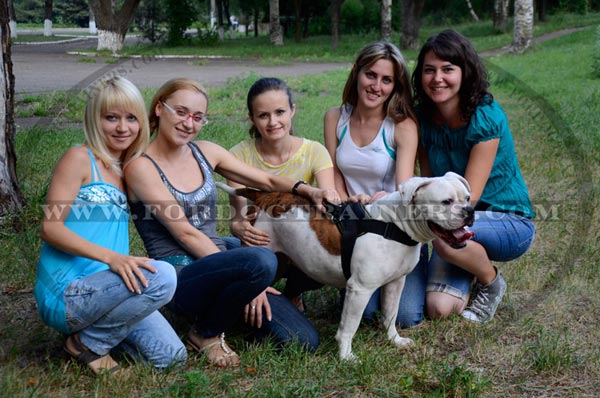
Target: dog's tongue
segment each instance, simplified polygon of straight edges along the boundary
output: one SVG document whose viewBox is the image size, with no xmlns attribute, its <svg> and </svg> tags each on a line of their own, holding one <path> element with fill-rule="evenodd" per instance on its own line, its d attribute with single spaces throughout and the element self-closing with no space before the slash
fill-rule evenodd
<svg viewBox="0 0 600 398">
<path fill-rule="evenodd" d="M 471 232 L 468 228 L 462 228 L 452 231 L 452 233 L 453 237 L 459 241 L 465 241 L 472 238 L 475 234 L 472 230 Z"/>
</svg>

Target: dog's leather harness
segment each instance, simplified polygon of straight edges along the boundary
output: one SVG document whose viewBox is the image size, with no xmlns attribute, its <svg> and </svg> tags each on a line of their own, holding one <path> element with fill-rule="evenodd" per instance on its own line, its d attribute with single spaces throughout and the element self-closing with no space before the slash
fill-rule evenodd
<svg viewBox="0 0 600 398">
<path fill-rule="evenodd" d="M 414 246 L 418 244 L 405 232 L 398 228 L 396 224 L 373 219 L 360 202 L 354 203 L 347 202 L 340 205 L 326 204 L 327 212 L 340 231 L 342 236 L 341 245 L 341 254 L 342 268 L 344 275 L 348 280 L 351 276 L 350 264 L 356 240 L 358 237 L 366 233 L 375 233 L 389 240 L 393 240 L 409 246 Z"/>
</svg>

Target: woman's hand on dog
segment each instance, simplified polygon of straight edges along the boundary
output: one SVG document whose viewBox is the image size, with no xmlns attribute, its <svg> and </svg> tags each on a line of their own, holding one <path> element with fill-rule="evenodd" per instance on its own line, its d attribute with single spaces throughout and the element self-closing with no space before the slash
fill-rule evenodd
<svg viewBox="0 0 600 398">
<path fill-rule="evenodd" d="M 281 295 L 281 292 L 272 287 L 267 287 L 266 289 L 248 304 L 244 307 L 244 321 L 253 327 L 262 328 L 263 312 L 269 322 L 272 318 L 271 308 L 267 298 L 267 293 L 277 295 Z"/>
<path fill-rule="evenodd" d="M 231 233 L 235 236 L 240 239 L 243 244 L 249 246 L 264 246 L 270 244 L 270 238 L 268 233 L 256 228 L 252 225 L 248 219 L 241 220 L 235 220 L 231 222 L 230 227 Z"/>
<path fill-rule="evenodd" d="M 340 197 L 336 190 L 332 189 L 321 189 L 310 187 L 311 189 L 309 192 L 309 197 L 314 204 L 316 205 L 318 210 L 322 212 L 326 212 L 326 209 L 323 203 L 328 202 L 336 205 L 341 203 Z"/>
</svg>

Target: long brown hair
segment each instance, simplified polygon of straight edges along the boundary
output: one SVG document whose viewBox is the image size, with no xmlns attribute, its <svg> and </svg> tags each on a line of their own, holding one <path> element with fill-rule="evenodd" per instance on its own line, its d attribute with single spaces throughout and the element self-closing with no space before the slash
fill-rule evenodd
<svg viewBox="0 0 600 398">
<path fill-rule="evenodd" d="M 394 72 L 394 89 L 384 104 L 386 115 L 393 119 L 397 124 L 408 117 L 416 121 L 416 119 L 412 105 L 412 98 L 410 82 L 410 77 L 405 59 L 399 49 L 394 45 L 386 41 L 377 41 L 366 45 L 359 53 L 354 63 L 345 85 L 342 98 L 342 105 L 349 104 L 356 108 L 358 100 L 358 76 L 361 70 L 368 68 L 381 59 L 388 60 L 392 63 Z"/>
</svg>

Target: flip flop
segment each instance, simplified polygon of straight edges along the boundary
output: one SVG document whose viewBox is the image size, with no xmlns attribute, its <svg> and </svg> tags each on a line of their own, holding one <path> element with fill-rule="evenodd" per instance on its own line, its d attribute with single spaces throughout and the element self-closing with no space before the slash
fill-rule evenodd
<svg viewBox="0 0 600 398">
<path fill-rule="evenodd" d="M 64 350 L 79 362 L 85 365 L 96 375 L 105 374 L 114 374 L 122 369 L 119 364 L 111 365 L 117 362 L 108 354 L 101 356 L 89 350 L 81 341 L 78 334 L 74 334 L 67 337 L 64 346 Z M 70 342 L 71 347 L 68 346 Z M 110 365 L 108 366 L 102 366 L 104 365 Z"/>
<path fill-rule="evenodd" d="M 192 349 L 205 355 L 209 363 L 218 367 L 225 367 L 229 366 L 236 367 L 240 365 L 240 360 L 238 354 L 233 351 L 227 344 L 225 341 L 225 334 L 221 333 L 219 336 L 219 340 L 208 344 L 201 347 L 195 340 L 201 338 L 193 328 L 188 333 L 186 341 L 188 348 Z M 214 350 L 211 348 L 218 346 L 223 353 L 213 357 L 208 354 Z M 220 364 L 223 360 L 226 364 Z"/>
</svg>

